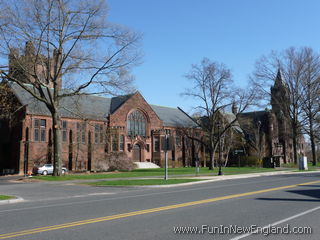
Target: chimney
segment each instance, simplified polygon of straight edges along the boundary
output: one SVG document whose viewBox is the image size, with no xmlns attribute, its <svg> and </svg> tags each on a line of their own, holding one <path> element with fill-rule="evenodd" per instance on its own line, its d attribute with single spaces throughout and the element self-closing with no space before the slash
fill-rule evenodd
<svg viewBox="0 0 320 240">
<path fill-rule="evenodd" d="M 25 56 L 31 56 L 35 54 L 35 48 L 32 42 L 31 41 L 27 41 L 26 43 L 25 50 Z"/>
<path fill-rule="evenodd" d="M 16 70 L 16 63 L 19 58 L 19 49 L 17 48 L 10 48 L 10 52 L 8 57 L 9 59 L 9 74 L 13 74 Z"/>
<path fill-rule="evenodd" d="M 61 90 L 62 86 L 61 69 L 60 68 L 60 72 L 58 72 L 60 67 L 61 67 L 61 63 L 62 53 L 60 49 L 54 49 L 52 63 L 53 63 L 53 67 L 51 71 L 52 71 L 51 73 L 54 78 L 56 77 L 56 84 L 59 90 L 60 88 Z"/>
<path fill-rule="evenodd" d="M 238 112 L 238 109 L 235 102 L 233 102 L 232 105 L 232 112 L 235 116 Z"/>
</svg>

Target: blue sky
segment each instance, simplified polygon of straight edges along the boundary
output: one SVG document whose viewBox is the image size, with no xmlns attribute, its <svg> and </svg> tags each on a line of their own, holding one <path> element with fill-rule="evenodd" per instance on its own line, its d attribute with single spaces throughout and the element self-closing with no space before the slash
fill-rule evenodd
<svg viewBox="0 0 320 240">
<path fill-rule="evenodd" d="M 143 34 L 143 42 L 142 47 L 144 54 L 143 63 L 134 69 L 137 88 L 149 103 L 154 104 L 173 107 L 179 106 L 189 112 L 194 104 L 193 99 L 183 97 L 179 94 L 192 85 L 183 77 L 191 69 L 191 64 L 198 63 L 204 57 L 226 64 L 232 71 L 235 84 L 241 86 L 246 86 L 249 74 L 253 71 L 255 61 L 263 54 L 267 54 L 272 50 L 282 50 L 292 46 L 298 47 L 305 46 L 311 47 L 317 51 L 320 51 L 320 1 L 315 0 L 170 0 L 109 0 L 109 20 L 116 23 L 125 25 Z"/>
</svg>

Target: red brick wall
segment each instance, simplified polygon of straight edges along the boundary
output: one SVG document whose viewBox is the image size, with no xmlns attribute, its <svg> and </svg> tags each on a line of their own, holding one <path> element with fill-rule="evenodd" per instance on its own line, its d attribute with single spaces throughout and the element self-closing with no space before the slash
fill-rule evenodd
<svg viewBox="0 0 320 240">
<path fill-rule="evenodd" d="M 62 118 L 61 121 L 67 121 L 67 141 L 62 143 L 62 151 L 61 155 L 64 166 L 69 167 L 70 156 L 72 156 L 72 171 L 84 171 L 88 170 L 89 145 L 88 142 L 89 132 L 91 132 L 91 170 L 95 170 L 98 162 L 106 160 L 106 142 L 95 144 L 95 124 L 102 124 L 104 133 L 109 129 L 115 129 L 119 134 L 125 136 L 124 150 L 131 159 L 133 150 L 129 151 L 128 144 L 132 147 L 137 143 L 141 148 L 141 160 L 155 162 L 163 165 L 164 155 L 163 151 L 156 153 L 154 151 L 152 131 L 155 131 L 162 136 L 164 135 L 163 127 L 163 123 L 142 96 L 137 92 L 121 106 L 105 121 L 89 120 L 85 122 L 85 143 L 77 142 L 77 122 L 83 123 L 84 121 L 78 119 Z M 28 127 L 29 138 L 28 170 L 31 171 L 34 165 L 50 162 L 50 155 L 49 137 L 49 132 L 52 127 L 52 121 L 50 116 L 42 116 L 26 115 L 21 128 L 20 129 L 22 134 L 21 141 L 18 141 L 16 148 L 19 148 L 19 157 L 17 157 L 19 164 L 19 169 L 20 173 L 24 173 L 24 153 L 26 137 L 26 130 Z M 139 136 L 135 137 L 129 137 L 127 133 L 127 117 L 133 110 L 139 110 L 146 116 L 147 122 L 147 128 L 146 137 Z M 35 141 L 34 132 L 34 119 L 46 119 L 46 142 Z M 182 166 L 181 158 L 182 156 L 181 147 L 176 146 L 175 151 L 175 161 L 172 160 L 172 152 L 168 151 L 169 165 L 173 167 Z M 111 149 L 111 143 L 109 143 L 108 153 Z M 175 128 L 170 128 L 173 134 Z M 72 139 L 69 138 L 72 131 Z M 147 151 L 147 145 L 149 145 L 149 151 Z M 51 155 L 53 158 L 53 153 Z"/>
<path fill-rule="evenodd" d="M 139 144 L 141 148 L 141 161 L 152 161 L 152 144 L 151 131 L 155 129 L 160 129 L 162 126 L 162 122 L 153 110 L 141 95 L 141 94 L 137 92 L 121 106 L 112 114 L 110 116 L 110 127 L 122 127 L 120 133 L 121 134 L 125 135 L 125 151 L 130 158 L 132 158 L 132 151 L 128 151 L 128 144 L 130 144 L 132 149 L 135 144 Z M 146 138 L 138 136 L 139 137 L 131 138 L 127 135 L 127 118 L 130 113 L 136 110 L 138 110 L 143 113 L 146 117 L 148 122 L 146 132 L 147 136 Z M 149 146 L 149 153 L 147 150 L 147 143 Z"/>
</svg>

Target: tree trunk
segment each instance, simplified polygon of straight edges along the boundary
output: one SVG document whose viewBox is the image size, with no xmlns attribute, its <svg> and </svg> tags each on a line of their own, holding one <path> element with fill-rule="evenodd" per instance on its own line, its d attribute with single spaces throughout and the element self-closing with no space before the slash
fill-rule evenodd
<svg viewBox="0 0 320 240">
<path fill-rule="evenodd" d="M 292 137 L 293 143 L 293 148 L 294 158 L 294 162 L 296 165 L 298 161 L 297 160 L 298 155 L 297 152 L 297 130 L 295 126 L 293 128 L 293 139 Z"/>
<path fill-rule="evenodd" d="M 316 166 L 316 156 L 315 139 L 313 127 L 313 121 L 311 113 L 309 116 L 309 121 L 310 135 L 309 133 L 311 146 L 312 154 L 312 165 L 315 166 Z"/>
<path fill-rule="evenodd" d="M 53 158 L 54 169 L 53 176 L 60 176 L 61 174 L 61 170 L 62 166 L 61 161 L 61 149 L 62 147 L 61 142 L 62 138 L 61 133 L 61 122 L 59 114 L 56 112 L 55 111 L 52 115 L 52 119 L 53 119 L 52 123 L 53 135 L 53 146 L 54 144 L 53 153 Z"/>
<path fill-rule="evenodd" d="M 310 131 L 310 140 L 311 144 L 312 156 L 312 165 L 315 166 L 316 166 L 317 159 L 316 158 L 316 150 L 315 143 L 315 139 L 313 131 L 314 130 Z"/>
<path fill-rule="evenodd" d="M 228 163 L 230 150 L 230 147 L 229 147 L 226 154 L 226 159 L 225 160 L 224 167 L 226 167 Z"/>
<path fill-rule="evenodd" d="M 210 150 L 210 161 L 209 170 L 213 170 L 215 166 L 215 153 L 218 145 L 217 143 L 214 147 L 214 145 L 212 146 L 212 150 Z"/>
<path fill-rule="evenodd" d="M 213 170 L 214 167 L 213 162 L 213 152 L 211 149 L 209 152 L 209 170 Z"/>
</svg>

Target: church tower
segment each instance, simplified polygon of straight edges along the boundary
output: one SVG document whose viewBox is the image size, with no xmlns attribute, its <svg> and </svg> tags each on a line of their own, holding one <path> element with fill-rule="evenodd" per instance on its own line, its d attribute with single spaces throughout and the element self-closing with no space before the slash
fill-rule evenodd
<svg viewBox="0 0 320 240">
<path fill-rule="evenodd" d="M 53 78 L 56 81 L 57 87 L 61 89 L 62 85 L 61 75 L 55 76 L 57 74 L 61 59 L 62 54 L 57 50 L 53 51 L 52 57 L 48 58 L 45 56 L 37 52 L 32 42 L 28 41 L 25 46 L 24 54 L 20 55 L 18 48 L 11 48 L 9 55 L 9 73 L 12 77 L 17 79 L 22 82 L 27 83 L 33 83 L 36 81 L 35 76 L 43 83 L 51 88 L 54 86 Z M 48 75 L 48 69 L 50 69 L 49 77 Z"/>
<path fill-rule="evenodd" d="M 277 115 L 282 115 L 289 116 L 289 106 L 290 102 L 288 90 L 286 83 L 285 83 L 283 75 L 281 70 L 279 68 L 275 79 L 274 87 L 273 85 L 271 88 L 271 104 L 273 112 Z"/>
<path fill-rule="evenodd" d="M 275 80 L 274 86 L 271 87 L 271 100 L 272 112 L 275 117 L 273 126 L 277 128 L 278 137 L 278 146 L 282 146 L 282 153 L 281 160 L 285 163 L 287 163 L 289 159 L 288 152 L 290 144 L 290 114 L 289 109 L 290 105 L 290 101 L 288 89 L 287 85 L 285 82 L 282 72 L 279 68 Z M 272 147 L 277 147 L 276 145 Z"/>
</svg>

